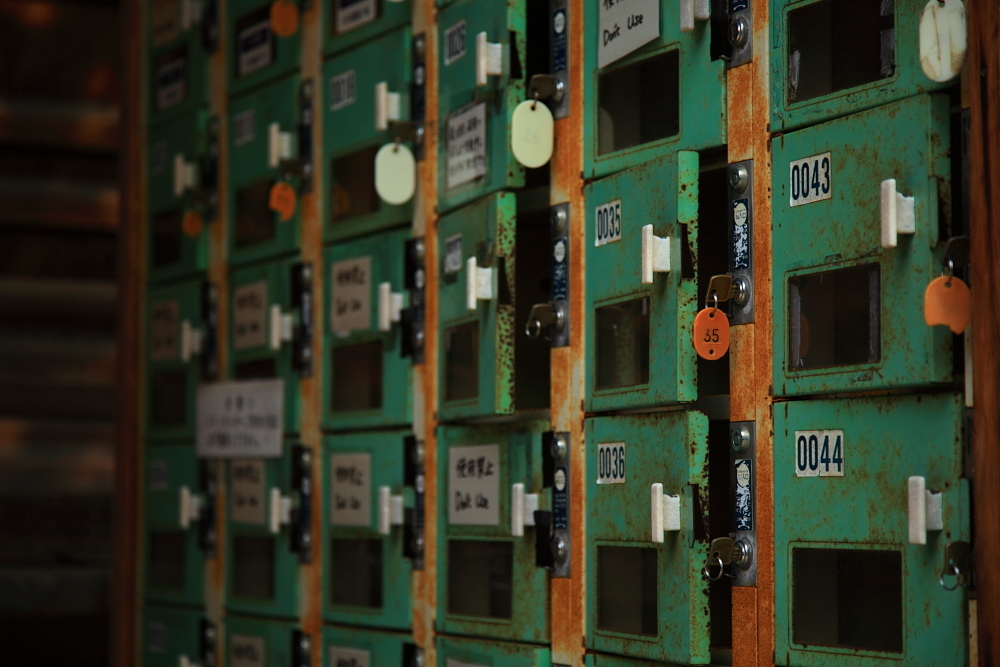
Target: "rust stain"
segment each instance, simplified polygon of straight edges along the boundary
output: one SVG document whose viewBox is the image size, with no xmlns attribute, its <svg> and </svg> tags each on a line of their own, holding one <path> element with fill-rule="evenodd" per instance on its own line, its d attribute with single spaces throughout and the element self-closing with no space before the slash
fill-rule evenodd
<svg viewBox="0 0 1000 667">
<path fill-rule="evenodd" d="M 757 646 L 757 638 L 758 616 L 757 612 L 758 598 L 758 589 L 751 587 L 732 587 L 732 633 L 733 665 L 758 665 Z"/>
</svg>

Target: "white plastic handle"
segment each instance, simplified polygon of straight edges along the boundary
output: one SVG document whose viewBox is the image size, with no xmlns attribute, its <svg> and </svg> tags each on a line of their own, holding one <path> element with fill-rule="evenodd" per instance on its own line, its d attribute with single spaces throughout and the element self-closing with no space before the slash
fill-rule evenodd
<svg viewBox="0 0 1000 667">
<path fill-rule="evenodd" d="M 888 179 L 881 182 L 881 243 L 883 248 L 897 248 L 897 234 L 915 234 L 914 198 L 905 196 L 897 192 L 897 184 L 895 179 Z"/>
<path fill-rule="evenodd" d="M 642 248 L 641 267 L 643 284 L 653 284 L 654 273 L 663 272 L 670 272 L 670 237 L 661 238 L 654 235 L 652 223 L 642 227 Z"/>
<path fill-rule="evenodd" d="M 493 268 L 478 268 L 476 256 L 471 256 L 466 262 L 466 300 L 467 310 L 476 311 L 478 300 L 491 300 L 493 296 Z"/>
<path fill-rule="evenodd" d="M 192 162 L 187 162 L 182 154 L 175 154 L 173 168 L 173 189 L 175 197 L 181 197 L 187 189 L 194 187 L 197 183 L 197 165 Z"/>
<path fill-rule="evenodd" d="M 535 526 L 534 513 L 538 508 L 538 494 L 526 494 L 524 483 L 514 483 L 511 488 L 511 535 L 517 537 L 524 536 L 524 526 Z"/>
<path fill-rule="evenodd" d="M 287 496 L 282 495 L 280 489 L 276 487 L 271 487 L 269 497 L 269 529 L 272 534 L 279 534 L 282 525 L 290 523 L 291 519 L 291 498 Z"/>
<path fill-rule="evenodd" d="M 387 282 L 381 282 L 378 288 L 378 329 L 381 333 L 390 331 L 392 323 L 400 321 L 403 302 L 403 293 L 392 292 L 391 283 Z"/>
<path fill-rule="evenodd" d="M 190 30 L 194 25 L 201 23 L 202 5 L 199 0 L 181 0 L 180 7 L 180 17 L 181 29 L 184 31 Z"/>
<path fill-rule="evenodd" d="M 268 164 L 269 168 L 273 169 L 278 167 L 282 159 L 289 159 L 293 157 L 293 149 L 292 144 L 293 138 L 292 133 L 281 131 L 280 126 L 277 122 L 273 122 L 268 127 Z"/>
<path fill-rule="evenodd" d="M 187 530 L 192 522 L 198 521 L 201 515 L 203 500 L 201 496 L 192 493 L 188 486 L 182 486 L 179 490 L 179 524 L 181 529 Z"/>
<path fill-rule="evenodd" d="M 294 322 L 291 313 L 283 313 L 279 304 L 272 304 L 270 309 L 269 320 L 269 340 L 270 348 L 275 351 L 279 350 L 283 342 L 287 342 L 293 340 L 293 334 Z"/>
<path fill-rule="evenodd" d="M 193 662 L 189 659 L 187 655 L 181 654 L 178 659 L 178 667 L 199 667 L 198 663 Z"/>
<path fill-rule="evenodd" d="M 392 525 L 402 525 L 404 521 L 404 514 L 403 499 L 402 495 L 392 495 L 391 490 L 389 486 L 380 486 L 378 490 L 378 532 L 382 535 L 390 535 Z"/>
<path fill-rule="evenodd" d="M 502 43 L 489 43 L 486 32 L 479 32 L 476 37 L 476 86 L 485 86 L 488 81 L 488 76 L 501 76 L 503 72 L 503 50 Z"/>
<path fill-rule="evenodd" d="M 183 320 L 181 324 L 181 360 L 186 363 L 194 356 L 200 354 L 202 349 L 202 332 L 192 326 L 189 320 Z"/>
<path fill-rule="evenodd" d="M 908 480 L 908 496 L 909 540 L 910 544 L 925 545 L 927 541 L 927 531 L 943 531 L 943 517 L 942 494 L 926 490 L 926 479 L 921 476 L 910 476 Z"/>
<path fill-rule="evenodd" d="M 663 485 L 659 483 L 653 483 L 650 490 L 651 500 L 651 538 L 654 543 L 663 543 L 665 531 L 680 531 L 680 500 L 679 495 L 666 495 L 663 491 Z"/>
<path fill-rule="evenodd" d="M 389 91 L 387 82 L 380 82 L 375 85 L 375 130 L 380 131 L 388 130 L 389 121 L 396 121 L 400 120 L 400 94 L 398 93 Z"/>
<path fill-rule="evenodd" d="M 680 7 L 680 29 L 684 32 L 690 32 L 694 30 L 695 26 L 695 21 L 707 21 L 710 17 L 710 0 L 681 0 Z"/>
</svg>

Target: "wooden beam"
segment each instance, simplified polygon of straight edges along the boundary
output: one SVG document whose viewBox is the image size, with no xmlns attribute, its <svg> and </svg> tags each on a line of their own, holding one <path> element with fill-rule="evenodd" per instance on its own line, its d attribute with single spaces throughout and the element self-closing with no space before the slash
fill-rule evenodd
<svg viewBox="0 0 1000 667">
<path fill-rule="evenodd" d="M 119 225 L 119 191 L 115 188 L 103 187 L 62 180 L 18 179 L 0 179 L 0 200 L 5 204 L 0 209 L 0 224 L 28 224 L 32 226 L 105 231 L 115 231 Z"/>
<path fill-rule="evenodd" d="M 112 106 L 72 103 L 59 103 L 18 100 L 0 100 L 0 143 L 29 145 L 106 153 L 117 153 L 119 146 L 119 113 L 117 108 Z"/>
</svg>

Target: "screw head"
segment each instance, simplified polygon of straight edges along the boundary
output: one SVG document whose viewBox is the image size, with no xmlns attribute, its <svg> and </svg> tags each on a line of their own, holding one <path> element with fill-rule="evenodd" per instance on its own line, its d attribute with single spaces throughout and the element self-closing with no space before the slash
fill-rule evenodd
<svg viewBox="0 0 1000 667">
<path fill-rule="evenodd" d="M 749 279 L 744 276 L 738 276 L 733 282 L 733 286 L 735 293 L 733 300 L 740 307 L 744 306 L 750 301 L 751 289 Z"/>
<path fill-rule="evenodd" d="M 567 546 L 563 536 L 557 535 L 551 539 L 551 546 L 554 562 L 558 564 L 564 563 L 567 557 Z"/>
<path fill-rule="evenodd" d="M 568 217 L 565 207 L 559 207 L 552 210 L 551 221 L 557 233 L 561 234 L 565 231 Z"/>
<path fill-rule="evenodd" d="M 751 434 L 749 428 L 746 426 L 740 426 L 731 429 L 731 444 L 734 452 L 741 453 L 748 451 L 751 443 Z"/>
<path fill-rule="evenodd" d="M 557 462 L 564 460 L 568 452 L 568 442 L 566 436 L 563 434 L 559 434 L 553 438 L 550 447 L 550 454 Z"/>
<path fill-rule="evenodd" d="M 746 19 L 742 16 L 738 16 L 731 21 L 728 28 L 728 39 L 731 45 L 735 49 L 739 49 L 745 46 L 749 39 L 749 25 Z"/>
<path fill-rule="evenodd" d="M 745 165 L 740 164 L 730 169 L 729 176 L 729 180 L 730 186 L 736 194 L 741 194 L 746 191 L 749 183 L 749 171 Z"/>
</svg>

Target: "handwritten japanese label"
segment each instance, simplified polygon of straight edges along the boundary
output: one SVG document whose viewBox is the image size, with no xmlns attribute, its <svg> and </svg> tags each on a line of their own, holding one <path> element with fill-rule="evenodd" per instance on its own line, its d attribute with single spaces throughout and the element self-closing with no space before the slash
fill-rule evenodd
<svg viewBox="0 0 1000 667">
<path fill-rule="evenodd" d="M 370 654 L 368 651 L 336 646 L 332 646 L 329 651 L 329 663 L 330 667 L 370 667 Z"/>
<path fill-rule="evenodd" d="M 367 453 L 355 453 L 351 454 L 332 454 L 331 459 L 331 524 L 343 526 L 362 526 L 367 527 L 371 525 L 371 455 Z"/>
<path fill-rule="evenodd" d="M 447 188 L 450 189 L 485 176 L 487 167 L 486 104 L 480 103 L 454 114 L 447 120 L 447 146 L 446 169 Z"/>
<path fill-rule="evenodd" d="M 232 460 L 230 464 L 230 496 L 231 500 L 230 517 L 236 523 L 259 525 L 265 525 L 266 481 L 264 460 Z"/>
<path fill-rule="evenodd" d="M 267 282 L 262 280 L 257 282 L 241 285 L 234 290 L 233 297 L 233 346 L 235 350 L 241 350 L 263 346 L 267 343 Z"/>
<path fill-rule="evenodd" d="M 262 637 L 233 634 L 230 640 L 230 658 L 229 663 L 230 667 L 265 667 L 265 642 Z"/>
<path fill-rule="evenodd" d="M 453 447 L 449 449 L 449 478 L 448 515 L 450 524 L 469 525 L 499 525 L 499 500 L 500 454 L 499 445 L 483 445 L 481 446 Z"/>
<path fill-rule="evenodd" d="M 365 330 L 371 328 L 371 257 L 367 256 L 334 263 L 331 268 L 331 330 L 338 334 L 346 334 L 353 330 Z"/>
<path fill-rule="evenodd" d="M 603 67 L 616 61 L 660 36 L 660 0 L 591 0 L 599 3 L 598 48 L 598 66 Z"/>
<path fill-rule="evenodd" d="M 178 359 L 180 355 L 179 346 L 179 303 L 175 300 L 155 303 L 150 308 L 150 360 L 155 361 L 168 361 Z"/>
<path fill-rule="evenodd" d="M 198 456 L 212 458 L 240 458 L 249 456 L 261 458 L 281 457 L 284 419 L 284 379 L 279 379 L 266 380 L 230 381 L 199 385 L 197 393 L 197 424 L 196 443 Z"/>
</svg>

